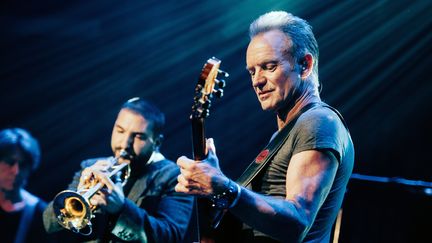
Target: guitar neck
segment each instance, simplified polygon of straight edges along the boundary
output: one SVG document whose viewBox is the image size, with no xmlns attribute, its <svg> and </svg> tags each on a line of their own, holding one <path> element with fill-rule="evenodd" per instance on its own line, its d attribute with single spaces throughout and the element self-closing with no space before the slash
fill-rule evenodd
<svg viewBox="0 0 432 243">
<path fill-rule="evenodd" d="M 192 125 L 192 138 L 193 152 L 193 156 L 194 160 L 204 160 L 206 157 L 206 140 L 205 135 L 204 118 L 193 118 L 191 119 Z"/>
<path fill-rule="evenodd" d="M 190 117 L 192 133 L 193 157 L 195 161 L 199 161 L 203 160 L 207 157 L 206 148 L 206 141 L 204 121 L 209 115 L 209 109 L 211 105 L 211 100 L 213 96 L 220 97 L 223 95 L 223 89 L 225 86 L 225 82 L 223 79 L 217 80 L 218 74 L 223 74 L 226 78 L 229 74 L 219 69 L 221 61 L 213 56 L 204 64 L 196 85 L 195 88 L 194 102 L 192 106 L 192 112 Z M 211 236 L 213 235 L 211 224 L 212 215 L 210 215 L 211 207 L 210 201 L 206 198 L 197 198 L 196 208 L 197 210 L 197 215 L 198 239 L 201 243 L 206 242 L 214 242 Z"/>
</svg>

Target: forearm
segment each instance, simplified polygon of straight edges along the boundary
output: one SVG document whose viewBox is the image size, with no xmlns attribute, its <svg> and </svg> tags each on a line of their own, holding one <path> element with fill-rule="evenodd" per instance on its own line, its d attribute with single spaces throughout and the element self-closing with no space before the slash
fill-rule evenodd
<svg viewBox="0 0 432 243">
<path fill-rule="evenodd" d="M 242 221 L 255 229 L 284 242 L 289 241 L 299 242 L 306 234 L 310 226 L 308 218 L 305 212 L 299 209 L 300 207 L 293 202 L 284 199 L 260 195 L 242 187 L 240 197 L 237 203 L 230 211 Z"/>
<path fill-rule="evenodd" d="M 146 237 L 149 242 L 181 242 L 186 232 L 192 209 L 192 198 L 183 196 L 179 197 L 169 197 L 162 200 L 158 211 L 150 211 L 140 208 L 132 202 L 126 199 L 125 205 L 119 216 L 112 233 L 118 237 L 125 240 L 141 240 Z"/>
</svg>

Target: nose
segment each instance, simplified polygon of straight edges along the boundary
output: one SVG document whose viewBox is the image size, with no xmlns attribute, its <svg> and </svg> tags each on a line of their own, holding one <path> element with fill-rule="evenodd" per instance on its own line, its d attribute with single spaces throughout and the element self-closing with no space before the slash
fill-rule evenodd
<svg viewBox="0 0 432 243">
<path fill-rule="evenodd" d="M 252 86 L 255 88 L 261 88 L 265 85 L 266 81 L 266 79 L 265 77 L 260 70 L 256 70 L 255 74 L 252 77 Z"/>
<path fill-rule="evenodd" d="M 121 140 L 120 146 L 122 150 L 126 150 L 126 151 L 130 150 L 133 146 L 134 136 L 132 135 L 125 135 L 127 136 L 123 136 Z"/>
</svg>

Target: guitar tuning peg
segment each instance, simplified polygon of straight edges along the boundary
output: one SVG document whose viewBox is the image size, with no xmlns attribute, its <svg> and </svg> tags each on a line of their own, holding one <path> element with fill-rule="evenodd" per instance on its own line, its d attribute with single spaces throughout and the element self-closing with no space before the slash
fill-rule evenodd
<svg viewBox="0 0 432 243">
<path fill-rule="evenodd" d="M 219 86 L 218 87 L 223 89 L 226 85 L 226 81 L 222 79 L 221 80 L 215 79 L 215 83 Z"/>
<path fill-rule="evenodd" d="M 213 93 L 219 98 L 221 98 L 223 95 L 223 89 L 215 89 L 217 90 L 213 90 Z"/>
<path fill-rule="evenodd" d="M 223 75 L 225 76 L 223 77 L 229 77 L 229 73 L 222 70 L 218 69 L 218 73 L 222 74 Z"/>
<path fill-rule="evenodd" d="M 205 110 L 205 112 L 203 112 L 203 118 L 207 118 L 209 115 L 209 110 Z"/>
<path fill-rule="evenodd" d="M 211 100 L 207 100 L 204 102 L 202 102 L 202 107 L 205 109 L 209 109 L 211 105 Z"/>
<path fill-rule="evenodd" d="M 197 84 L 195 88 L 195 92 L 200 92 L 203 87 L 201 84 Z"/>
<path fill-rule="evenodd" d="M 207 109 L 202 109 L 204 110 L 199 110 L 199 117 L 203 118 L 207 118 L 209 115 L 209 110 Z"/>
</svg>

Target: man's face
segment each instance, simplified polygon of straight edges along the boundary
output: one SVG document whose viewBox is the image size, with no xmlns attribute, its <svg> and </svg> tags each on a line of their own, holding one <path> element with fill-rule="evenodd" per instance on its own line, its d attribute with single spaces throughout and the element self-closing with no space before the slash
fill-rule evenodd
<svg viewBox="0 0 432 243">
<path fill-rule="evenodd" d="M 120 156 L 120 151 L 124 150 L 131 156 L 130 158 L 131 162 L 135 161 L 146 162 L 150 157 L 154 149 L 154 142 L 153 138 L 152 123 L 148 121 L 140 115 L 128 109 L 122 109 L 119 113 L 112 132 L 111 145 L 113 151 L 116 157 Z"/>
<path fill-rule="evenodd" d="M 267 110 L 278 111 L 291 99 L 301 80 L 299 74 L 292 64 L 293 60 L 289 51 L 292 45 L 291 40 L 279 30 L 272 30 L 260 34 L 254 37 L 249 44 L 246 55 L 247 68 L 251 76 L 252 84 L 263 110 Z"/>
<path fill-rule="evenodd" d="M 17 149 L 8 156 L 0 160 L 0 190 L 9 191 L 16 190 L 24 186 L 25 182 L 30 174 L 32 169 L 30 164 L 26 164 L 21 161 L 24 161 L 24 157 L 20 150 Z"/>
</svg>

